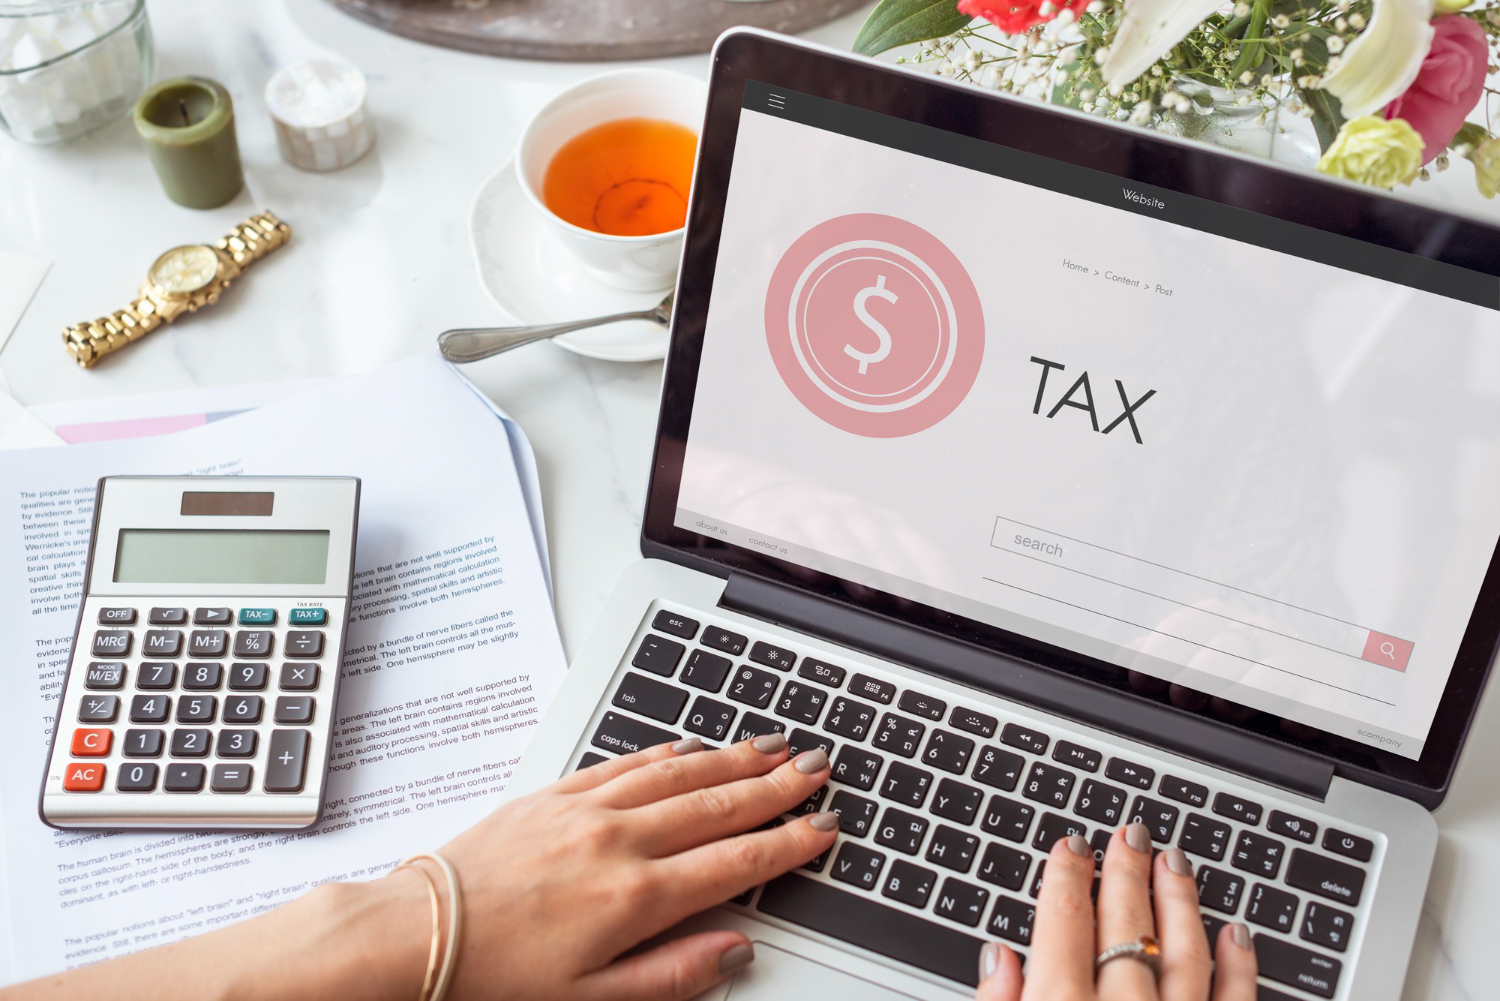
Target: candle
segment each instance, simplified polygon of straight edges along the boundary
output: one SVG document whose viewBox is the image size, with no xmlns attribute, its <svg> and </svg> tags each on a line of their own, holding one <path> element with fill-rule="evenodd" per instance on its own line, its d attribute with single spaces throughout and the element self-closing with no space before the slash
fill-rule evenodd
<svg viewBox="0 0 1500 1001">
<path fill-rule="evenodd" d="M 146 142 L 150 158 L 167 195 L 174 201 L 189 208 L 215 208 L 234 198 L 244 185 L 235 131 L 232 102 L 229 93 L 218 83 L 202 77 L 183 77 L 160 82 L 142 95 L 135 108 L 134 118 L 136 130 Z"/>
<path fill-rule="evenodd" d="M 282 157 L 291 165 L 310 172 L 342 169 L 366 155 L 373 141 L 373 130 L 365 107 L 366 83 L 362 72 L 344 61 L 324 57 L 302 61 L 283 68 L 266 84 L 265 99 L 272 116 Z"/>
</svg>

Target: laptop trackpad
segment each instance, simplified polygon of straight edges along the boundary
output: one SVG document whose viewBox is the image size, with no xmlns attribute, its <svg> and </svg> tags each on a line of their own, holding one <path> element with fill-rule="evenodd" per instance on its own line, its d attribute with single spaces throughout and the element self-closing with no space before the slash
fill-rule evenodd
<svg viewBox="0 0 1500 1001">
<path fill-rule="evenodd" d="M 725 1001 L 782 1001 L 795 997 L 815 997 L 836 998 L 840 1001 L 917 1001 L 911 995 L 894 991 L 886 987 L 801 956 L 761 941 L 755 941 L 756 959 L 750 968 L 731 982 Z"/>
</svg>

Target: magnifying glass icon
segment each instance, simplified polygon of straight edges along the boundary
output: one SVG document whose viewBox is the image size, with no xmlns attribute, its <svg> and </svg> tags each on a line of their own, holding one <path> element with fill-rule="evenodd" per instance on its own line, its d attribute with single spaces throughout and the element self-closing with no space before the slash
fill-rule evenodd
<svg viewBox="0 0 1500 1001">
<path fill-rule="evenodd" d="M 1385 641 L 1380 646 L 1380 652 L 1395 661 L 1395 649 L 1393 643 L 1389 641 Z"/>
</svg>

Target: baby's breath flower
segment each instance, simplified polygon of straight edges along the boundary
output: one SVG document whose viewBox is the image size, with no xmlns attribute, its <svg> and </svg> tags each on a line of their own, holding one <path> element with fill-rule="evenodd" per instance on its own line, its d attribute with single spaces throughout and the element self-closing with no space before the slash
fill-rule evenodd
<svg viewBox="0 0 1500 1001">
<path fill-rule="evenodd" d="M 1356 11 L 1350 14 L 1348 18 L 1348 24 L 1357 30 L 1362 30 L 1366 24 L 1366 20 L 1363 14 Z"/>
<path fill-rule="evenodd" d="M 1248 85 L 1252 83 L 1253 79 L 1253 73 L 1247 69 L 1241 74 L 1239 79 L 1242 84 Z"/>
<path fill-rule="evenodd" d="M 1305 59 L 1305 54 L 1303 48 L 1294 48 L 1289 52 L 1289 56 L 1292 61 L 1294 66 L 1299 67 L 1303 66 Z"/>
<path fill-rule="evenodd" d="M 1245 17 L 1249 15 L 1251 8 L 1249 4 L 1244 2 L 1239 2 L 1233 7 L 1233 12 L 1236 17 Z"/>
<path fill-rule="evenodd" d="M 1273 17 L 1272 22 L 1273 26 L 1279 30 L 1286 30 L 1290 25 L 1290 18 L 1285 14 L 1278 14 Z"/>
<path fill-rule="evenodd" d="M 1343 38 L 1336 35 L 1327 37 L 1326 46 L 1330 54 L 1337 54 L 1343 51 L 1345 44 Z"/>
</svg>

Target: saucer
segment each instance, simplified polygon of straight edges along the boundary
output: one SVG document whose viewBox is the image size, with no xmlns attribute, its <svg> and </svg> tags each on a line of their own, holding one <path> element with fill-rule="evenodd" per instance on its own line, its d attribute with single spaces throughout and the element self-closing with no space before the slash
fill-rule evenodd
<svg viewBox="0 0 1500 1001">
<path fill-rule="evenodd" d="M 545 225 L 521 189 L 512 160 L 480 187 L 470 211 L 470 233 L 480 281 L 490 298 L 519 324 L 543 323 L 653 308 L 670 291 L 632 292 L 609 287 L 591 276 Z M 554 343 L 579 355 L 609 361 L 649 361 L 664 358 L 668 343 L 667 329 L 655 323 L 643 320 L 620 322 L 555 336 Z"/>
</svg>

